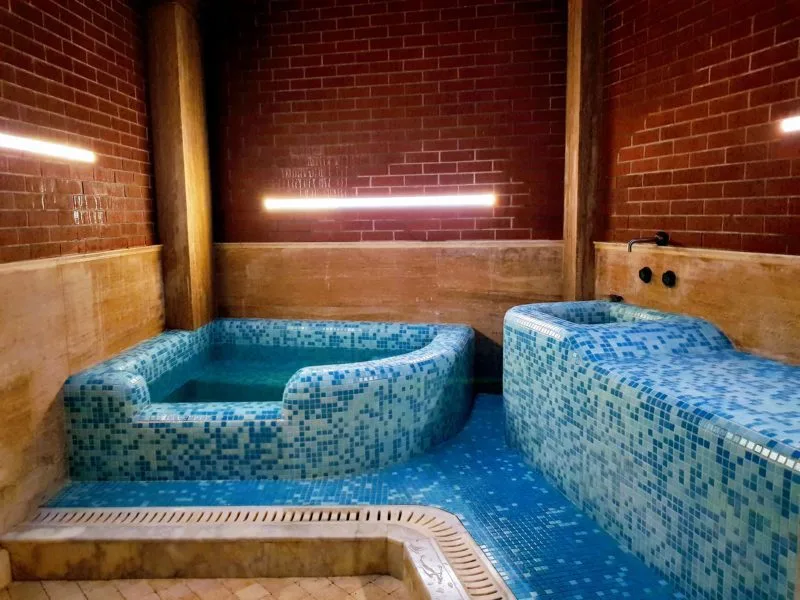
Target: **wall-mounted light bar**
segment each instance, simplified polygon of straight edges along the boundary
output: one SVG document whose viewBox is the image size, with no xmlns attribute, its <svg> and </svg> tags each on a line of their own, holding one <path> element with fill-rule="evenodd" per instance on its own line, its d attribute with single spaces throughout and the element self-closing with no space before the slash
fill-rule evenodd
<svg viewBox="0 0 800 600">
<path fill-rule="evenodd" d="M 97 156 L 92 152 L 87 150 L 56 143 L 47 142 L 30 138 L 4 134 L 0 134 L 0 148 L 32 153 L 44 156 L 67 160 L 91 163 L 95 162 Z"/>
<path fill-rule="evenodd" d="M 796 117 L 785 118 L 781 123 L 781 128 L 783 132 L 788 133 L 800 132 L 800 116 L 794 116 Z"/>
<path fill-rule="evenodd" d="M 318 211 L 344 209 L 416 208 L 467 207 L 491 207 L 497 202 L 494 194 L 466 194 L 459 195 L 405 196 L 371 197 L 349 197 L 267 198 L 263 202 L 265 209 L 269 211 Z"/>
</svg>

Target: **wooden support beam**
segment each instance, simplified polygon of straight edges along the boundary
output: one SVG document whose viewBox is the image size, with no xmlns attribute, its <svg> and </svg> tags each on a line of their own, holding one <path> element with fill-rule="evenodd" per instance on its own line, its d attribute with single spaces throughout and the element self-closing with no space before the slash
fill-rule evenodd
<svg viewBox="0 0 800 600">
<path fill-rule="evenodd" d="M 148 17 L 149 72 L 156 200 L 160 238 L 163 245 L 163 264 L 166 326 L 170 328 L 196 329 L 213 319 L 211 198 L 208 147 L 199 29 L 192 2 L 173 0 L 154 2 L 150 7 Z"/>
<path fill-rule="evenodd" d="M 563 292 L 565 300 L 581 300 L 593 298 L 594 278 L 594 255 L 593 240 L 600 183 L 600 145 L 602 105 L 602 73 L 603 3 L 596 0 L 568 0 L 568 26 L 565 189 L 564 212 Z"/>
</svg>

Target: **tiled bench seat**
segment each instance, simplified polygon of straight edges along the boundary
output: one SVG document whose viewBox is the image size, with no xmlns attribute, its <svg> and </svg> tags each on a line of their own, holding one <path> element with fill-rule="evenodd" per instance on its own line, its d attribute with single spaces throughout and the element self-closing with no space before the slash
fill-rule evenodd
<svg viewBox="0 0 800 600">
<path fill-rule="evenodd" d="M 761 598 L 792 600 L 796 594 L 800 521 L 800 369 L 736 351 L 721 332 L 705 321 L 605 301 L 518 306 L 506 314 L 504 340 L 504 391 L 509 442 L 631 551 L 662 571 L 692 598 Z"/>
</svg>

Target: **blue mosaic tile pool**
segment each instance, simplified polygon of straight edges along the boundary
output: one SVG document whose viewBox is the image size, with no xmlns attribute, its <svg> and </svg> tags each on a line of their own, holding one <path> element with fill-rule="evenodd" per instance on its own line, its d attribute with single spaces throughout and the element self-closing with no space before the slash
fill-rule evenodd
<svg viewBox="0 0 800 600">
<path fill-rule="evenodd" d="M 400 463 L 459 432 L 469 413 L 472 401 L 473 330 L 462 325 L 254 319 L 219 319 L 195 331 L 167 331 L 69 378 L 63 387 L 71 477 L 76 480 L 197 480 L 300 479 L 350 475 Z"/>
<path fill-rule="evenodd" d="M 100 482 L 80 482 L 69 484 L 49 504 L 53 507 L 107 507 L 285 505 L 424 504 L 446 509 L 459 517 L 518 598 L 581 600 L 604 598 L 684 598 L 662 578 L 632 555 L 624 552 L 596 523 L 581 513 L 538 472 L 525 465 L 520 454 L 505 445 L 503 407 L 499 396 L 479 396 L 468 424 L 457 437 L 405 463 L 376 472 L 337 479 L 294 481 Z"/>
</svg>

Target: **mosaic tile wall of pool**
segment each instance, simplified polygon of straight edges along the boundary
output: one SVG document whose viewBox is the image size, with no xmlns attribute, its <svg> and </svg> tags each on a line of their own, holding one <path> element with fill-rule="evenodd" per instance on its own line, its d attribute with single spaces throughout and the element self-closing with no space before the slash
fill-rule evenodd
<svg viewBox="0 0 800 600">
<path fill-rule="evenodd" d="M 165 480 L 307 478 L 352 474 L 400 462 L 458 433 L 469 413 L 472 402 L 473 331 L 467 326 L 453 325 L 247 319 L 220 319 L 196 331 L 168 331 L 68 379 L 64 389 L 71 478 L 91 480 Z"/>
<path fill-rule="evenodd" d="M 497 396 L 479 396 L 467 426 L 458 436 L 405 463 L 373 473 L 335 479 L 296 481 L 100 482 L 77 482 L 67 485 L 49 505 L 55 507 L 116 507 L 287 505 L 298 506 L 380 504 L 416 504 L 437 506 L 457 515 L 519 598 L 582 600 L 610 598 L 641 599 L 684 598 L 669 583 L 630 554 L 623 551 L 599 526 L 580 512 L 538 472 L 525 465 L 521 455 L 505 446 L 502 401 Z"/>
<path fill-rule="evenodd" d="M 665 574 L 693 598 L 720 600 L 736 599 L 793 600 L 798 577 L 798 533 L 800 529 L 800 368 L 737 352 L 722 333 L 706 321 L 604 302 L 517 306 L 506 315 L 504 337 L 504 392 L 509 442 L 623 545 Z"/>
</svg>

